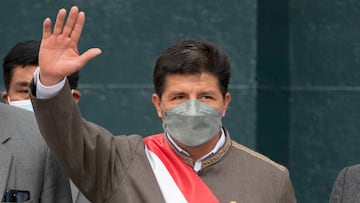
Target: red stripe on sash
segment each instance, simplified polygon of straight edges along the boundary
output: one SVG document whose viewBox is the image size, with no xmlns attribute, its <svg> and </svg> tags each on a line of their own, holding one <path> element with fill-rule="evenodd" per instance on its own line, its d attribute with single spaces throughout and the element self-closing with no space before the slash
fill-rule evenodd
<svg viewBox="0 0 360 203">
<path fill-rule="evenodd" d="M 164 134 L 159 134 L 144 138 L 144 141 L 148 149 L 157 155 L 165 166 L 179 188 L 189 203 L 204 203 L 202 202 L 211 203 L 218 203 L 219 201 L 216 197 L 198 175 L 194 172 L 192 168 L 188 165 L 178 156 L 174 150 L 167 141 Z"/>
</svg>

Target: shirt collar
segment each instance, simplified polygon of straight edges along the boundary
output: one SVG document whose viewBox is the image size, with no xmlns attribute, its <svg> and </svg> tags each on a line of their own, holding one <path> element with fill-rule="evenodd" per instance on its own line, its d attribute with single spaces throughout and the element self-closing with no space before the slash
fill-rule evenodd
<svg viewBox="0 0 360 203">
<path fill-rule="evenodd" d="M 200 160 L 201 160 L 209 156 L 218 152 L 225 143 L 225 134 L 223 128 L 221 128 L 221 134 L 220 138 L 212 150 L 207 154 L 203 156 Z M 167 132 L 166 135 L 169 141 L 176 149 L 178 151 L 181 153 L 186 154 L 184 155 L 191 156 L 188 153 L 175 143 L 175 142 Z"/>
</svg>

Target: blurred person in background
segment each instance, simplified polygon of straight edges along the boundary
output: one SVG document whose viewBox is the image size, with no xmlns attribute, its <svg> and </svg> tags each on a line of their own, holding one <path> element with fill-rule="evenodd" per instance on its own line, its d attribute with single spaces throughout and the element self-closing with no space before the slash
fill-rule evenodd
<svg viewBox="0 0 360 203">
<path fill-rule="evenodd" d="M 29 86 L 32 79 L 35 70 L 38 66 L 38 56 L 40 45 L 40 41 L 36 40 L 29 40 L 23 42 L 17 43 L 7 54 L 4 58 L 3 63 L 3 76 L 5 88 L 6 90 L 1 93 L 2 99 L 4 103 L 21 108 L 30 111 L 34 111 L 30 100 L 29 91 Z M 67 77 L 71 88 L 71 92 L 73 96 L 75 103 L 79 102 L 81 96 L 81 92 L 77 89 L 79 77 L 79 72 L 77 71 Z M 72 197 L 74 203 L 87 203 L 89 202 L 79 191 L 74 184 L 70 181 Z"/>
</svg>

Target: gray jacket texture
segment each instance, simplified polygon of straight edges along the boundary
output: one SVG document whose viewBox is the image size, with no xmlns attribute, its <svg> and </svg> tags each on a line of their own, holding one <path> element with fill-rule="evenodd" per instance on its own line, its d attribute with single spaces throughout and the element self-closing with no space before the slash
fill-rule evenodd
<svg viewBox="0 0 360 203">
<path fill-rule="evenodd" d="M 124 135 L 114 136 L 103 128 L 82 118 L 77 105 L 73 102 L 68 84 L 54 97 L 47 99 L 36 99 L 33 84 L 32 85 L 32 100 L 37 120 L 42 133 L 48 145 L 60 162 L 66 172 L 81 191 L 91 202 L 100 203 L 115 203 L 119 202 L 132 203 L 162 203 L 164 199 L 145 153 L 145 147 L 142 136 L 136 135 Z M 231 140 L 229 135 L 226 131 L 226 143 L 216 154 L 203 161 L 202 168 L 198 174 L 221 202 L 226 203 L 264 203 L 292 203 L 296 201 L 288 170 L 284 167 L 257 153 Z M 188 164 L 192 164 L 188 157 L 180 157 Z"/>
<path fill-rule="evenodd" d="M 349 166 L 342 169 L 339 173 L 334 184 L 329 202 L 332 203 L 356 203 L 360 202 L 360 164 L 357 165 Z"/>
<path fill-rule="evenodd" d="M 63 174 L 60 167 L 51 154 L 45 142 L 40 133 L 33 113 L 28 111 L 0 103 L 0 189 L 1 201 L 5 192 L 9 190 L 22 191 L 29 192 L 30 198 L 29 202 L 38 203 L 42 202 L 61 203 L 71 203 L 71 196 L 68 178 Z"/>
</svg>

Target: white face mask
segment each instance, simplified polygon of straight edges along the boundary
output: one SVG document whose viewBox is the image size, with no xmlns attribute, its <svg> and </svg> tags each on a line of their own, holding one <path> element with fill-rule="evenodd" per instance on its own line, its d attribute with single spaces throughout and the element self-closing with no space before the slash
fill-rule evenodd
<svg viewBox="0 0 360 203">
<path fill-rule="evenodd" d="M 30 99 L 25 100 L 11 101 L 9 95 L 8 97 L 8 101 L 11 106 L 13 106 L 27 110 L 33 112 L 33 107 L 31 102 Z"/>
<path fill-rule="evenodd" d="M 197 100 L 191 99 L 174 107 L 165 112 L 165 118 L 163 121 L 163 127 L 164 131 L 168 133 L 172 137 L 183 144 L 189 146 L 198 146 L 207 142 L 220 132 L 222 125 L 221 119 L 222 119 L 221 113 L 216 109 Z"/>
</svg>

